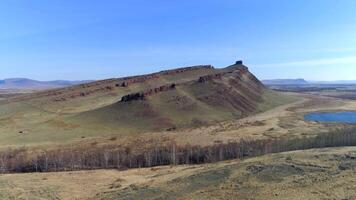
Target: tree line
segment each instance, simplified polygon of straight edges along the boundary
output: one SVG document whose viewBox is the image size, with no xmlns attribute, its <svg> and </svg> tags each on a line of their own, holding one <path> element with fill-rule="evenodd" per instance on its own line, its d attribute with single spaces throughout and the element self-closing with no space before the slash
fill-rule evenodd
<svg viewBox="0 0 356 200">
<path fill-rule="evenodd" d="M 138 150 L 134 147 L 124 147 L 116 145 L 112 145 L 77 147 L 54 149 L 32 149 L 28 148 L 8 149 L 0 152 L 0 173 L 27 172 L 50 172 L 101 169 L 122 169 L 148 167 L 167 165 L 194 164 L 210 163 L 232 159 L 242 159 L 272 153 L 317 148 L 347 146 L 356 146 L 356 128 L 350 128 L 337 130 L 329 133 L 321 133 L 316 136 L 290 139 L 286 138 L 257 140 L 249 141 L 243 140 L 236 142 L 220 143 L 209 146 L 187 145 L 179 146 L 174 142 L 158 145 L 149 146 Z"/>
</svg>

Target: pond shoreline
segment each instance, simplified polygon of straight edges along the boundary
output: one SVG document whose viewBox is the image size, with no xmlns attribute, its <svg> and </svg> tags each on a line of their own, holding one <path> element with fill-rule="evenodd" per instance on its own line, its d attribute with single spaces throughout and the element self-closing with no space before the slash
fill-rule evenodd
<svg viewBox="0 0 356 200">
<path fill-rule="evenodd" d="M 304 115 L 304 120 L 309 121 L 314 121 L 328 123 L 339 123 L 356 124 L 356 111 L 337 111 L 331 112 L 333 111 L 329 111 L 327 112 L 314 112 Z"/>
</svg>

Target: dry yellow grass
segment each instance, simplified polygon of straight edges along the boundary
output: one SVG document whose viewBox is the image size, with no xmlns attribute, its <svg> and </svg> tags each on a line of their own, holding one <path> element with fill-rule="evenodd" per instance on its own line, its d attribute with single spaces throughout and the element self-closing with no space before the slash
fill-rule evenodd
<svg viewBox="0 0 356 200">
<path fill-rule="evenodd" d="M 263 139 L 285 137 L 290 137 L 313 136 L 322 132 L 326 132 L 339 127 L 351 126 L 352 125 L 336 124 L 331 125 L 322 123 L 305 121 L 303 116 L 309 112 L 329 110 L 356 110 L 356 101 L 346 100 L 342 100 L 333 98 L 318 96 L 289 93 L 289 95 L 299 99 L 299 100 L 273 108 L 267 111 L 251 116 L 242 119 L 226 121 L 209 126 L 173 131 L 144 133 L 140 136 L 132 136 L 121 137 L 116 141 L 110 141 L 116 143 L 127 143 L 134 140 L 149 141 L 155 141 L 174 140 L 179 144 L 183 145 L 187 144 L 200 145 L 210 145 L 219 142 L 223 142 L 234 141 L 242 139 L 246 140 Z M 85 142 L 99 141 L 103 143 L 111 142 L 106 138 L 96 138 L 92 140 L 90 138 Z"/>
<path fill-rule="evenodd" d="M 304 199 L 356 199 L 356 147 L 345 147 L 314 150 L 289 152 L 269 155 L 248 159 L 242 161 L 238 160 L 213 164 L 187 166 L 161 167 L 141 169 L 134 169 L 125 171 L 107 170 L 51 173 L 16 174 L 0 175 L 0 199 L 20 199 L 33 200 L 44 199 L 48 200 L 55 199 L 65 200 L 106 199 L 215 199 L 274 199 L 278 200 L 287 199 L 291 200 Z"/>
<path fill-rule="evenodd" d="M 70 142 L 60 144 L 70 146 L 98 144 L 109 144 L 130 145 L 140 143 L 141 145 L 155 143 L 161 143 L 174 140 L 180 145 L 184 145 L 188 144 L 205 146 L 220 142 L 238 141 L 242 139 L 247 140 L 263 139 L 285 137 L 295 137 L 314 136 L 319 133 L 327 132 L 333 129 L 353 125 L 337 124 L 327 124 L 316 122 L 311 122 L 305 121 L 303 117 L 306 113 L 311 112 L 329 110 L 356 110 L 356 101 L 335 99 L 335 98 L 291 93 L 287 94 L 298 100 L 284 105 L 278 106 L 269 110 L 243 119 L 226 121 L 213 125 L 196 128 L 191 128 L 173 131 L 155 132 L 149 132 L 140 134 L 124 135 L 111 134 L 107 135 L 82 138 L 75 139 Z M 50 148 L 59 148 L 55 143 L 50 145 Z"/>
<path fill-rule="evenodd" d="M 355 199 L 356 183 L 355 179 L 356 159 L 351 159 L 356 152 L 356 148 L 340 148 L 336 149 L 314 150 L 270 155 L 241 161 L 224 162 L 213 164 L 189 166 L 161 167 L 149 169 L 136 169 L 124 171 L 110 170 L 32 174 L 14 174 L 0 175 L 0 199 L 46 200 L 57 199 L 63 200 L 112 199 L 253 199 Z M 308 112 L 327 110 L 356 110 L 356 102 L 349 100 L 339 100 L 332 98 L 295 94 L 288 94 L 293 96 L 298 95 L 299 101 L 280 106 L 244 119 L 228 121 L 205 127 L 175 131 L 155 133 L 147 133 L 140 135 L 118 137 L 112 141 L 110 136 L 83 138 L 72 141 L 69 145 L 97 143 L 115 143 L 126 144 L 137 140 L 157 142 L 174 139 L 180 144 L 191 144 L 208 145 L 218 141 L 225 142 L 232 140 L 299 136 L 315 134 L 346 125 L 330 125 L 314 122 L 307 122 L 303 120 L 303 115 Z M 1 118 L 5 124 L 12 122 L 5 118 Z M 31 118 L 31 116 L 24 115 L 24 117 Z M 54 144 L 51 148 L 58 148 Z M 31 113 L 35 115 L 39 113 Z M 14 118 L 10 120 L 18 120 Z"/>
</svg>

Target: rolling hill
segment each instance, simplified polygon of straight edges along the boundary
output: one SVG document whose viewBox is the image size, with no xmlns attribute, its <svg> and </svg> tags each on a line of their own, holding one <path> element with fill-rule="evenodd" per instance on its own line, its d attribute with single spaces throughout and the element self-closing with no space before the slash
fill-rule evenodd
<svg viewBox="0 0 356 200">
<path fill-rule="evenodd" d="M 172 129 L 176 127 L 187 127 L 203 125 L 234 118 L 240 118 L 259 111 L 259 104 L 264 103 L 263 95 L 266 89 L 248 70 L 245 66 L 233 65 L 223 69 L 206 69 L 212 71 L 204 75 L 200 75 L 184 81 L 168 81 L 163 85 L 145 89 L 124 95 L 120 100 L 110 105 L 84 112 L 74 118 L 90 123 L 99 122 L 108 126 L 126 127 L 128 129 L 132 127 L 136 127 L 145 128 L 153 130 Z"/>
<path fill-rule="evenodd" d="M 7 145 L 25 145 L 61 143 L 85 138 L 100 137 L 111 135 L 133 135 L 146 132 L 168 131 L 205 126 L 232 119 L 239 119 L 286 103 L 292 100 L 287 96 L 268 89 L 239 61 L 234 64 L 225 68 L 215 68 L 210 65 L 203 65 L 173 69 L 145 75 L 103 80 L 56 89 L 46 90 L 5 99 L 0 102 L 0 131 L 5 134 L 0 134 L 0 144 Z"/>
</svg>

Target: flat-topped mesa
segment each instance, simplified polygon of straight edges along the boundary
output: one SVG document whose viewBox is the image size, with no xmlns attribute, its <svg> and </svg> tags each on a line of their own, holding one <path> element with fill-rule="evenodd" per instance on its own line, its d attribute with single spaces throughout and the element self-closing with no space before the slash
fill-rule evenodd
<svg viewBox="0 0 356 200">
<path fill-rule="evenodd" d="M 158 93 L 175 89 L 176 88 L 176 84 L 167 84 L 169 85 L 165 85 L 158 87 L 149 89 L 143 92 L 132 93 L 124 96 L 121 98 L 120 102 L 127 102 L 140 100 L 144 100 L 149 96 L 151 96 Z"/>
</svg>

